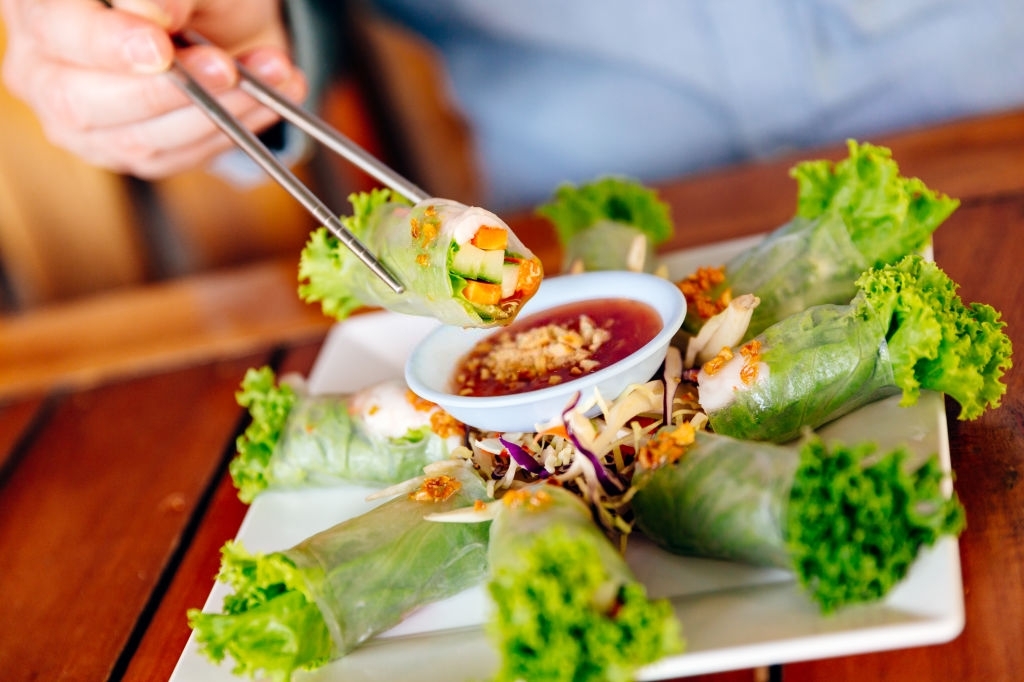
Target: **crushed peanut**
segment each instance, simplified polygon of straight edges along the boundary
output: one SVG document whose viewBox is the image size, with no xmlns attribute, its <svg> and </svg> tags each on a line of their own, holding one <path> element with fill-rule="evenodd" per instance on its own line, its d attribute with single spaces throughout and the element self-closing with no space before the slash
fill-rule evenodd
<svg viewBox="0 0 1024 682">
<path fill-rule="evenodd" d="M 703 371 L 710 376 L 715 374 L 721 370 L 728 361 L 732 359 L 733 355 L 733 350 L 727 346 L 721 349 L 717 355 L 702 366 Z"/>
<path fill-rule="evenodd" d="M 430 415 L 430 427 L 433 432 L 442 438 L 447 438 L 453 436 L 461 436 L 465 435 L 466 431 L 465 425 L 443 409 L 439 409 Z"/>
<path fill-rule="evenodd" d="M 537 489 L 531 492 L 529 489 L 523 488 L 509 491 L 500 499 L 509 508 L 524 507 L 531 510 L 541 509 L 549 504 L 552 499 L 550 494 L 546 491 L 542 489 Z"/>
<path fill-rule="evenodd" d="M 754 339 L 741 347 L 739 351 L 743 359 L 743 364 L 739 372 L 740 379 L 746 385 L 751 385 L 757 380 L 759 373 L 759 364 L 761 360 L 761 341 Z M 702 370 L 709 376 L 713 376 L 721 370 L 734 356 L 733 349 L 724 346 L 717 355 L 702 366 Z"/>
<path fill-rule="evenodd" d="M 440 232 L 440 218 L 437 213 L 437 208 L 433 204 L 424 208 L 424 217 L 422 222 L 415 217 L 410 217 L 409 221 L 410 229 L 410 234 L 414 242 L 418 244 L 422 249 L 426 249 L 437 239 Z"/>
<path fill-rule="evenodd" d="M 429 411 L 437 407 L 436 403 L 425 399 L 418 395 L 412 390 L 407 388 L 405 396 L 407 401 L 418 411 Z"/>
<path fill-rule="evenodd" d="M 562 324 L 549 324 L 516 333 L 505 332 L 478 344 L 471 352 L 456 378 L 459 395 L 475 395 L 477 381 L 495 381 L 513 392 L 541 377 L 548 376 L 548 383 L 552 385 L 562 382 L 562 377 L 551 372 L 568 369 L 570 377 L 580 376 L 597 368 L 600 363 L 593 359 L 594 352 L 612 337 L 608 329 L 597 326 L 592 318 L 584 314 L 579 316 L 578 330 Z"/>
</svg>

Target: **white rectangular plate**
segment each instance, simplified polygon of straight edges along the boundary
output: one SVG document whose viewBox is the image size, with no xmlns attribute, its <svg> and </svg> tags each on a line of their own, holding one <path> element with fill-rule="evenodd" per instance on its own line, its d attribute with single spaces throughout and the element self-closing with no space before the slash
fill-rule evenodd
<svg viewBox="0 0 1024 682">
<path fill-rule="evenodd" d="M 654 680 L 797 661 L 941 643 L 957 637 L 964 625 L 963 593 L 957 542 L 949 537 L 923 553 L 906 579 L 879 604 L 851 607 L 829 616 L 822 616 L 785 571 L 673 556 L 639 538 L 632 538 L 627 553 L 628 562 L 653 597 L 670 597 L 687 641 L 687 652 L 661 660 L 639 671 L 639 680 Z M 480 681 L 493 674 L 497 660 L 480 627 L 487 620 L 488 604 L 482 587 L 425 607 L 349 655 L 314 672 L 297 674 L 296 679 L 311 682 L 415 679 L 419 682 Z M 404 361 L 416 341 L 437 324 L 431 320 L 383 312 L 354 317 L 332 329 L 309 377 L 312 392 L 351 392 L 378 380 L 402 376 Z M 236 537 L 250 550 L 266 552 L 288 548 L 312 534 L 369 509 L 368 488 L 347 487 L 261 494 L 252 504 Z M 823 437 L 853 443 L 871 439 L 882 447 L 904 444 L 920 455 L 936 453 L 949 468 L 949 447 L 942 396 L 926 392 L 915 407 L 900 408 L 895 398 L 870 405 L 820 430 Z M 216 667 L 199 653 L 193 636 L 181 655 L 171 682 L 234 682 L 230 661 Z M 683 276 L 701 265 L 717 264 L 758 238 L 749 238 L 671 254 L 667 260 L 672 276 Z M 228 587 L 215 583 L 204 609 L 218 612 Z"/>
</svg>

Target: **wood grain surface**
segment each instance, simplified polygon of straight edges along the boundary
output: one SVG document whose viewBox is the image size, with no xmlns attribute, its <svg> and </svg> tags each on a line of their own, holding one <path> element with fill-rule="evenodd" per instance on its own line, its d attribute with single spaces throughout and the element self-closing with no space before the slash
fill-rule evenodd
<svg viewBox="0 0 1024 682">
<path fill-rule="evenodd" d="M 188 637 L 185 611 L 202 605 L 211 589 L 222 543 L 235 535 L 245 513 L 225 472 L 244 416 L 233 397 L 246 368 L 269 362 L 281 370 L 309 372 L 330 322 L 295 298 L 295 263 L 272 261 L 151 287 L 142 287 L 0 321 L 0 677 L 5 680 L 159 680 L 168 678 Z M 1006 377 L 1008 391 L 1001 407 L 972 422 L 959 421 L 955 404 L 948 403 L 950 449 L 958 493 L 966 506 L 968 526 L 960 541 L 967 624 L 962 634 L 947 644 L 689 678 L 705 682 L 764 680 L 854 682 L 866 680 L 1012 680 L 1024 669 L 1024 498 L 1024 380 L 1015 368 Z M 872 141 L 890 146 L 904 171 L 963 202 L 934 238 L 935 259 L 960 286 L 963 299 L 988 303 L 1003 312 L 1014 347 L 1022 348 L 1024 321 L 1024 112 L 1010 113 Z M 771 230 L 792 214 L 795 188 L 787 170 L 798 159 L 845 154 L 842 144 L 677 181 L 660 186 L 679 227 L 670 250 Z M 525 212 L 508 220 L 553 271 L 561 258 L 548 223 Z"/>
</svg>

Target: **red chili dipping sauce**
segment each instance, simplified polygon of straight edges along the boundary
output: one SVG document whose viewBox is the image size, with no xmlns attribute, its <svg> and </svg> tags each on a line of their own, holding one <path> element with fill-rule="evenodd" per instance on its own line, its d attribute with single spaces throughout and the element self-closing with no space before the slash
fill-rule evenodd
<svg viewBox="0 0 1024 682">
<path fill-rule="evenodd" d="M 619 297 L 569 303 L 520 319 L 480 341 L 459 363 L 453 377 L 453 388 L 458 395 L 484 397 L 523 393 L 573 380 L 609 366 L 635 352 L 655 337 L 662 329 L 661 317 L 655 309 L 642 302 Z"/>
</svg>

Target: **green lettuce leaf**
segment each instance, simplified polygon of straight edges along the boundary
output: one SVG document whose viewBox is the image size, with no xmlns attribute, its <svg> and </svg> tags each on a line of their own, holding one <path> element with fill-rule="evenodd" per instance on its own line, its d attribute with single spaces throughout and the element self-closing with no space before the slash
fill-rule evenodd
<svg viewBox="0 0 1024 682">
<path fill-rule="evenodd" d="M 920 252 L 929 242 L 931 234 L 959 206 L 959 201 L 930 189 L 918 178 L 902 176 L 890 150 L 884 147 L 848 140 L 848 157 L 837 162 L 818 160 L 800 163 L 790 171 L 797 182 L 798 190 L 796 217 L 816 219 L 830 210 L 837 210 L 847 224 L 851 240 L 867 260 L 868 268 L 892 262 L 907 254 Z"/>
<path fill-rule="evenodd" d="M 287 557 L 278 554 L 258 555 L 249 553 L 238 543 L 229 540 L 222 549 L 222 561 L 218 580 L 234 587 L 234 592 L 226 597 L 222 614 L 204 613 L 196 608 L 188 612 L 189 626 L 195 630 L 200 648 L 211 660 L 218 663 L 229 657 L 233 660 L 233 674 L 255 677 L 261 673 L 269 674 L 276 681 L 290 680 L 293 671 L 313 669 L 329 661 L 335 648 L 325 620 L 306 586 L 308 580 Z"/>
<path fill-rule="evenodd" d="M 313 231 L 300 256 L 298 292 L 301 300 L 312 303 L 319 302 L 324 315 L 341 321 L 364 304 L 361 295 L 352 289 L 352 283 L 361 281 L 361 277 L 352 277 L 351 272 L 354 268 L 366 268 L 325 226 Z M 386 204 L 395 202 L 408 205 L 407 199 L 385 188 L 375 188 L 368 192 L 350 194 L 349 199 L 354 213 L 340 219 L 342 225 L 358 239 L 363 242 L 370 228 L 371 217 L 376 209 Z"/>
<path fill-rule="evenodd" d="M 923 548 L 931 546 L 942 536 L 958 536 L 964 527 L 964 510 L 955 494 L 948 495 L 942 490 L 950 475 L 943 471 L 936 454 L 915 462 L 904 447 L 880 453 L 873 443 L 865 442 L 851 447 L 840 443 L 826 444 L 816 436 L 797 446 L 781 446 L 698 432 L 692 445 L 678 444 L 653 465 L 638 471 L 632 505 L 638 529 L 671 553 L 783 568 L 794 572 L 806 594 L 827 614 L 848 604 L 874 602 L 886 596 L 906 575 Z"/>
<path fill-rule="evenodd" d="M 674 228 L 668 205 L 659 198 L 657 192 L 634 180 L 617 177 L 606 177 L 577 186 L 565 184 L 558 188 L 552 201 L 539 207 L 537 212 L 551 220 L 562 243 L 566 243 L 595 224 L 605 220 L 630 226 L 647 235 L 652 244 L 661 244 L 672 236 Z"/>
<path fill-rule="evenodd" d="M 537 213 L 551 220 L 563 249 L 563 270 L 579 267 L 587 271 L 631 269 L 652 272 L 656 268 L 655 247 L 670 238 L 674 229 L 669 206 L 659 198 L 656 192 L 633 180 L 616 177 L 608 177 L 578 186 L 566 184 L 558 188 L 553 199 L 537 209 Z"/>
<path fill-rule="evenodd" d="M 489 554 L 491 573 L 488 589 L 496 610 L 488 627 L 502 657 L 497 681 L 543 680 L 547 682 L 632 681 L 637 669 L 666 655 L 682 651 L 683 643 L 671 605 L 665 600 L 650 600 L 643 585 L 635 579 L 620 553 L 593 521 L 590 512 L 571 491 L 544 485 L 523 502 L 501 508 L 492 524 Z"/>
<path fill-rule="evenodd" d="M 315 668 L 348 653 L 374 635 L 396 625 L 415 608 L 442 599 L 483 582 L 487 574 L 488 523 L 454 524 L 429 522 L 424 516 L 470 507 L 487 499 L 486 487 L 470 468 L 452 466 L 447 474 L 421 478 L 415 491 L 392 498 L 367 512 L 318 533 L 285 551 L 251 554 L 232 541 L 224 546 L 218 579 L 232 587 L 220 613 L 191 610 L 187 615 L 203 654 L 218 663 L 230 655 L 236 673 L 288 681 L 296 670 Z"/>
<path fill-rule="evenodd" d="M 915 403 L 922 388 L 946 393 L 961 405 L 960 420 L 974 419 L 988 409 L 997 407 L 1006 388 L 1001 378 L 1012 365 L 1012 346 L 999 313 L 990 306 L 978 303 L 965 305 L 957 293 L 957 285 L 935 264 L 916 256 L 909 256 L 894 265 L 867 271 L 859 278 L 857 284 L 872 309 L 883 319 L 888 320 L 886 340 L 896 382 L 903 394 L 902 405 Z"/>
<path fill-rule="evenodd" d="M 298 396 L 290 386 L 277 384 L 274 371 L 268 366 L 248 369 L 236 395 L 237 404 L 249 410 L 250 422 L 243 433 L 236 440 L 237 453 L 229 465 L 230 474 L 242 500 L 248 502 L 260 491 L 268 486 L 266 476 L 267 467 L 276 450 Z"/>
<path fill-rule="evenodd" d="M 922 548 L 932 546 L 942 536 L 958 536 L 965 526 L 964 510 L 955 494 L 947 498 L 941 486 L 948 477 L 934 455 L 921 466 L 912 466 L 910 453 L 902 447 L 880 455 L 870 442 L 853 447 L 838 445 L 827 447 L 819 440 L 812 440 L 800 450 L 800 464 L 790 490 L 785 527 L 786 541 L 793 567 L 805 589 L 826 613 L 851 603 L 864 603 L 879 600 L 906 576 Z"/>
</svg>

